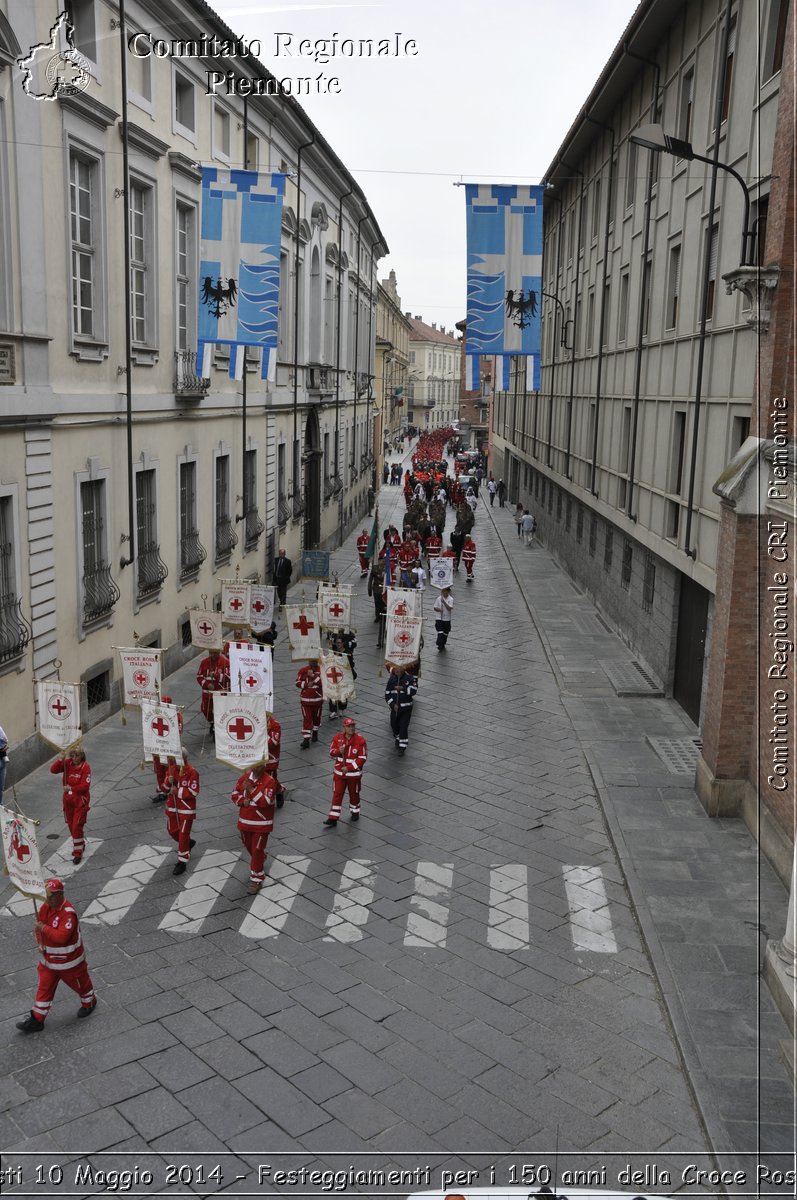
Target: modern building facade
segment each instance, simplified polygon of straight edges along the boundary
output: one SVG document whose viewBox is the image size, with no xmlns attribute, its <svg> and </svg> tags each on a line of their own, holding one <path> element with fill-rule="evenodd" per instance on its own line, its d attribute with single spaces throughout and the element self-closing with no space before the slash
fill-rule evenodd
<svg viewBox="0 0 797 1200">
<path fill-rule="evenodd" d="M 94 724 L 119 703 L 114 645 L 162 645 L 168 667 L 190 653 L 188 610 L 218 601 L 222 577 L 269 577 L 276 548 L 284 545 L 298 575 L 302 549 L 334 545 L 365 512 L 373 468 L 373 387 L 377 261 L 388 249 L 363 192 L 294 99 L 207 95 L 207 71 L 230 66 L 230 60 L 125 54 L 127 104 L 124 100 L 121 45 L 135 32 L 167 42 L 203 31 L 225 40 L 235 36 L 202 0 L 126 5 L 127 29 L 120 29 L 118 5 L 102 0 L 72 0 L 67 9 L 88 78 L 49 101 L 26 93 L 17 60 L 48 40 L 62 4 L 0 0 L 0 397 L 0 516 L 2 548 L 0 665 L 9 733 L 21 756 L 35 757 L 33 679 L 54 676 L 83 683 L 83 721 Z M 198 280 L 200 164 L 285 171 L 278 364 L 274 383 L 260 379 L 260 352 L 248 353 L 243 380 L 230 379 L 227 355 L 217 348 L 209 380 L 198 377 L 195 357 Z M 235 73 L 254 82 L 271 78 L 254 58 L 238 58 Z M 129 268 L 130 338 L 126 338 L 125 295 Z"/>
<path fill-rule="evenodd" d="M 642 671 L 678 700 L 703 737 L 697 790 L 710 812 L 743 813 L 784 878 L 791 874 L 795 792 L 776 794 L 757 765 L 764 740 L 756 709 L 756 659 L 772 665 L 771 639 L 756 634 L 757 592 L 760 533 L 768 518 L 752 481 L 766 449 L 773 458 L 773 397 L 793 394 L 793 361 L 787 354 L 793 251 L 788 214 L 793 212 L 793 56 L 789 0 L 643 0 L 544 176 L 543 359 L 540 392 L 529 392 L 521 360 L 506 393 L 496 394 L 492 416 L 492 469 L 508 481 L 510 498 L 530 504 L 541 538 L 629 643 Z M 793 463 L 793 417 L 780 421 L 781 455 Z M 794 488 L 778 505 L 779 518 L 793 522 Z M 760 797 L 767 820 L 755 816 Z M 787 610 L 793 618 L 792 576 Z"/>
<path fill-rule="evenodd" d="M 454 333 L 438 327 L 436 323 L 426 324 L 420 316 L 410 317 L 412 328 L 409 345 L 409 378 L 408 421 L 421 431 L 449 426 L 458 418 L 461 371 L 461 343 Z"/>
</svg>

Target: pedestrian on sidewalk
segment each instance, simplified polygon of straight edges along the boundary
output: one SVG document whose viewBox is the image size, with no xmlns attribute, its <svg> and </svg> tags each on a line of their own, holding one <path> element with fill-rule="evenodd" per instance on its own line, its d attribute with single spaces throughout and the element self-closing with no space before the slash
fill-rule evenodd
<svg viewBox="0 0 797 1200">
<path fill-rule="evenodd" d="M 63 811 L 65 820 L 73 842 L 73 863 L 77 864 L 81 861 L 85 848 L 84 830 L 90 806 L 91 769 L 81 746 L 75 746 L 65 754 L 58 757 L 50 768 L 50 773 L 63 775 Z"/>
<path fill-rule="evenodd" d="M 532 543 L 536 527 L 536 520 L 534 516 L 530 514 L 529 510 L 525 509 L 521 520 L 520 527 L 522 531 L 525 544 L 528 548 Z"/>
<path fill-rule="evenodd" d="M 26 1033 L 42 1032 L 59 983 L 63 982 L 80 997 L 81 1004 L 77 1017 L 84 1018 L 90 1016 L 96 1006 L 97 1001 L 89 973 L 77 914 L 71 903 L 65 899 L 63 884 L 57 877 L 45 880 L 45 902 L 39 907 L 34 928 L 41 958 L 38 968 L 38 983 L 36 995 L 30 1014 L 26 1019 L 17 1023 L 17 1028 Z"/>
<path fill-rule="evenodd" d="M 367 493 L 368 512 L 368 516 L 373 515 L 373 509 L 375 498 L 375 490 L 373 486 L 369 486 Z"/>
<path fill-rule="evenodd" d="M 487 483 L 487 489 L 489 497 L 489 502 L 490 506 L 493 506 L 497 491 L 497 484 L 494 478 L 491 476 Z"/>
<path fill-rule="evenodd" d="M 205 658 L 201 660 L 196 678 L 201 690 L 201 710 L 202 714 L 208 722 L 208 731 L 211 738 L 215 737 L 214 725 L 213 692 L 228 692 L 230 687 L 229 658 L 217 650 L 211 650 Z"/>
<path fill-rule="evenodd" d="M 503 508 L 505 504 L 505 493 L 506 489 L 503 479 L 500 478 L 496 486 L 496 492 L 499 502 L 499 507 Z"/>
<path fill-rule="evenodd" d="M 251 895 L 259 892 L 265 880 L 265 863 L 267 843 L 273 824 L 277 786 L 272 776 L 268 774 L 265 762 L 259 762 L 238 778 L 231 800 L 239 809 L 237 825 L 244 846 L 250 856 L 250 876 L 247 890 Z"/>
<path fill-rule="evenodd" d="M 278 551 L 278 555 L 274 562 L 272 576 L 272 584 L 276 587 L 280 608 L 287 603 L 287 590 L 290 584 L 292 573 L 292 561 L 286 557 L 286 552 L 284 548 Z"/>
<path fill-rule="evenodd" d="M 335 827 L 340 817 L 344 793 L 348 790 L 350 818 L 353 823 L 359 820 L 362 771 L 367 758 L 367 745 L 365 739 L 356 732 L 356 724 L 354 718 L 348 717 L 343 720 L 343 730 L 333 737 L 330 748 L 330 756 L 334 759 L 332 800 L 329 813 L 324 823 L 326 827 Z"/>
<path fill-rule="evenodd" d="M 445 651 L 451 628 L 451 616 L 454 604 L 450 588 L 446 587 L 442 589 L 434 604 L 434 610 L 436 614 L 435 627 L 437 634 L 437 651 Z"/>
<path fill-rule="evenodd" d="M 309 748 L 311 739 L 315 742 L 318 738 L 318 731 L 321 724 L 323 705 L 323 696 L 320 669 L 318 660 L 312 660 L 297 672 L 296 685 L 300 693 L 300 704 L 302 716 L 302 739 L 301 746 L 303 750 Z"/>
<path fill-rule="evenodd" d="M 517 535 L 519 539 L 522 537 L 522 521 L 524 513 L 524 509 L 522 504 L 518 502 L 515 509 L 514 515 L 514 519 L 516 523 L 517 531 Z"/>
<path fill-rule="evenodd" d="M 390 723 L 396 747 L 400 756 L 403 756 L 408 745 L 408 732 L 413 709 L 414 698 L 417 692 L 417 677 L 409 668 L 400 672 L 393 666 L 386 682 L 385 699 L 390 709 Z"/>
<path fill-rule="evenodd" d="M 183 765 L 178 768 L 175 758 L 170 757 L 168 762 L 173 765 L 173 772 L 168 778 L 169 788 L 166 800 L 167 833 L 177 844 L 178 849 L 177 862 L 173 870 L 174 875 L 184 874 L 190 859 L 190 851 L 196 843 L 191 836 L 192 827 L 196 816 L 196 800 L 200 787 L 199 772 L 190 764 L 187 751 L 182 750 Z"/>
</svg>

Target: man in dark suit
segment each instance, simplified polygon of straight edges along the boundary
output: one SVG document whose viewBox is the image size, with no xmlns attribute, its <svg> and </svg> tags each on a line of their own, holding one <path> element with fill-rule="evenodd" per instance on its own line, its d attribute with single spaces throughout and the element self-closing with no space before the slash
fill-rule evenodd
<svg viewBox="0 0 797 1200">
<path fill-rule="evenodd" d="M 287 600 L 287 591 L 292 575 L 292 561 L 286 557 L 285 549 L 280 549 L 274 563 L 272 578 L 272 583 L 276 588 L 279 601 L 281 607 L 285 605 Z"/>
</svg>

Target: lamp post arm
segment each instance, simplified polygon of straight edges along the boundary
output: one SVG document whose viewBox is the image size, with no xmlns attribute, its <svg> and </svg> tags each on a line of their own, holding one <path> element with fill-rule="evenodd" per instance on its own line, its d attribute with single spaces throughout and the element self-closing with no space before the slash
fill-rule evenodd
<svg viewBox="0 0 797 1200">
<path fill-rule="evenodd" d="M 741 265 L 748 265 L 748 250 L 751 233 L 749 226 L 750 212 L 750 192 L 744 179 L 735 169 L 727 164 L 718 161 L 715 163 L 713 159 L 693 152 L 692 156 L 694 160 L 703 162 L 713 167 L 715 166 L 731 175 L 739 183 L 744 195 L 744 218 L 742 238 L 742 246 Z"/>
</svg>

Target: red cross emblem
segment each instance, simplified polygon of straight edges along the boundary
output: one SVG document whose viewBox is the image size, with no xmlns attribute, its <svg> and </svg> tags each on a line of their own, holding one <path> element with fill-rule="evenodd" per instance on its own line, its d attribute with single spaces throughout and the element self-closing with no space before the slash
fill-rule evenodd
<svg viewBox="0 0 797 1200">
<path fill-rule="evenodd" d="M 400 601 L 396 606 L 394 611 L 396 615 L 403 616 L 407 615 L 408 611 L 407 607 L 406 602 Z"/>
<path fill-rule="evenodd" d="M 21 839 L 19 831 L 19 825 L 14 822 L 10 843 L 10 849 L 15 855 L 19 862 L 24 863 L 31 855 L 30 847 Z"/>
<path fill-rule="evenodd" d="M 329 608 L 329 613 L 336 617 L 342 615 L 345 611 L 343 607 L 339 602 L 335 601 Z"/>
<path fill-rule="evenodd" d="M 203 621 L 198 627 L 201 633 L 206 636 L 210 635 L 214 630 L 214 626 L 207 621 Z"/>
<path fill-rule="evenodd" d="M 152 728 L 161 739 L 170 731 L 171 725 L 160 716 L 156 720 L 152 722 Z"/>
<path fill-rule="evenodd" d="M 254 612 L 258 614 L 265 611 L 266 606 L 262 601 L 258 599 L 253 602 L 251 606 Z"/>
<path fill-rule="evenodd" d="M 243 603 L 238 597 L 234 597 L 229 603 L 228 607 L 232 609 L 235 613 L 239 609 L 243 607 Z"/>
<path fill-rule="evenodd" d="M 299 629 L 301 634 L 303 637 L 307 636 L 309 630 L 315 628 L 314 622 L 308 621 L 305 614 L 301 614 L 298 622 L 294 622 L 292 626 L 295 629 Z"/>
<path fill-rule="evenodd" d="M 68 715 L 71 710 L 71 705 L 67 702 L 63 701 L 63 698 L 59 695 L 55 695 L 49 702 L 48 707 L 50 712 L 59 720 L 65 720 L 64 714 Z"/>
<path fill-rule="evenodd" d="M 336 667 L 334 666 L 327 670 L 326 674 L 328 679 L 335 685 L 343 678 L 343 673 Z"/>
<path fill-rule="evenodd" d="M 138 671 L 134 673 L 133 678 L 134 682 L 141 688 L 145 687 L 149 682 L 149 675 L 144 671 Z"/>
<path fill-rule="evenodd" d="M 239 716 L 233 721 L 228 722 L 227 727 L 229 733 L 234 736 L 237 741 L 241 741 L 248 740 L 254 732 L 254 726 Z"/>
<path fill-rule="evenodd" d="M 248 688 L 253 689 L 258 685 L 260 681 L 258 677 L 251 674 L 244 680 L 244 682 Z"/>
<path fill-rule="evenodd" d="M 406 646 L 412 639 L 410 634 L 403 632 L 397 635 L 396 640 L 401 646 Z"/>
</svg>

